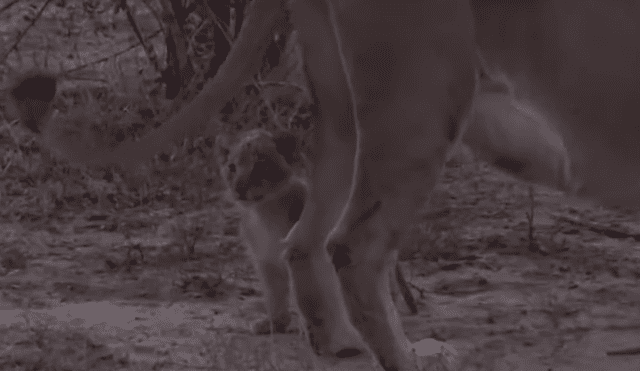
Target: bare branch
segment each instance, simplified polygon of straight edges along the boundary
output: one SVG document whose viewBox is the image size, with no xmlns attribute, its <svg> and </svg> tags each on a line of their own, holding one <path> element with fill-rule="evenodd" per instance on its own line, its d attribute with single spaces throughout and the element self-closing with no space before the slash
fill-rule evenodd
<svg viewBox="0 0 640 371">
<path fill-rule="evenodd" d="M 32 28 L 35 23 L 41 16 L 43 12 L 52 0 L 47 0 L 44 4 L 33 19 L 31 20 L 29 24 L 18 36 L 16 40 L 12 46 L 7 50 L 5 52 L 0 58 L 0 63 L 5 64 L 8 56 L 17 46 L 21 41 L 28 31 Z"/>
<path fill-rule="evenodd" d="M 134 17 L 132 13 L 131 8 L 126 1 L 123 1 L 121 6 L 124 10 L 127 18 L 135 34 L 143 48 L 149 60 L 157 71 L 160 71 L 159 63 L 155 52 L 151 44 L 147 44 L 138 27 Z"/>
<path fill-rule="evenodd" d="M 1 13 L 7 10 L 20 1 L 18 0 L 13 0 L 1 8 L 0 9 L 0 13 Z"/>
<path fill-rule="evenodd" d="M 114 53 L 108 56 L 101 58 L 97 60 L 85 63 L 72 69 L 65 71 L 66 74 L 81 70 L 89 66 L 99 63 L 105 62 L 115 57 L 125 53 L 140 46 L 139 42 L 138 44 L 134 44 L 123 50 Z M 158 30 L 145 39 L 151 39 L 161 33 L 163 31 Z"/>
</svg>

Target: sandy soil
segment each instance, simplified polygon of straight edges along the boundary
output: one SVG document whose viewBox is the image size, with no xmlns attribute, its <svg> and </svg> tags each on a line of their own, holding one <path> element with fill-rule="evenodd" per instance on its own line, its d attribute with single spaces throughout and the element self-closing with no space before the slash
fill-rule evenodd
<svg viewBox="0 0 640 371">
<path fill-rule="evenodd" d="M 252 336 L 248 325 L 264 313 L 260 287 L 237 234 L 237 216 L 225 201 L 214 200 L 181 214 L 171 207 L 148 207 L 124 210 L 66 210 L 46 218 L 4 218 L 0 225 L 0 369 L 141 370 L 243 370 L 373 369 L 369 361 L 329 366 L 315 361 L 298 333 L 276 336 Z M 528 186 L 474 163 L 448 168 L 430 203 L 405 243 L 408 259 L 402 264 L 420 304 L 419 314 L 402 318 L 411 341 L 432 338 L 448 343 L 458 352 L 448 363 L 451 369 L 511 371 L 640 370 L 640 259 L 638 214 L 620 210 L 611 210 L 565 199 L 560 193 L 534 187 L 535 202 L 532 239 L 526 214 L 532 212 Z M 190 258 L 183 238 L 193 232 L 193 225 L 205 226 Z"/>
</svg>

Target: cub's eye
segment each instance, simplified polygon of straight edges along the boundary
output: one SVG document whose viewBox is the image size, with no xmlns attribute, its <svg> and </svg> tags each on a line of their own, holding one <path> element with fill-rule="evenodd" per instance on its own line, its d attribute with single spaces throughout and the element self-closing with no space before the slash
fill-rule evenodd
<svg viewBox="0 0 640 371">
<path fill-rule="evenodd" d="M 235 173 L 236 169 L 236 168 L 235 164 L 230 164 L 228 167 L 228 168 L 231 173 Z"/>
</svg>

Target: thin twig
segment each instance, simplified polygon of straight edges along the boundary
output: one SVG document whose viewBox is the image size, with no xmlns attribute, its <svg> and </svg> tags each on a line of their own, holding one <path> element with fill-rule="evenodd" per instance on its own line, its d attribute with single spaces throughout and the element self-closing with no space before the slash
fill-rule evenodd
<svg viewBox="0 0 640 371">
<path fill-rule="evenodd" d="M 529 251 L 534 252 L 538 252 L 544 255 L 548 253 L 545 249 L 544 250 L 537 240 L 535 234 L 535 191 L 533 185 L 529 185 L 529 190 L 530 211 L 526 213 L 528 224 L 528 247 Z"/>
<path fill-rule="evenodd" d="M 428 292 L 427 290 L 410 282 L 407 282 L 408 286 L 409 286 L 417 291 L 418 291 L 419 294 L 421 299 L 425 299 Z"/>
<path fill-rule="evenodd" d="M 212 19 L 213 23 L 217 26 L 219 30 L 221 30 L 225 38 L 230 45 L 233 45 L 233 41 L 234 41 L 233 37 L 229 32 L 229 27 L 224 27 L 226 26 L 225 24 L 215 13 L 211 12 L 213 15 Z"/>
<path fill-rule="evenodd" d="M 301 92 L 305 92 L 306 88 L 294 83 L 286 81 L 270 81 L 260 80 L 255 82 L 255 84 L 260 88 L 273 87 L 292 87 L 296 89 Z"/>
<path fill-rule="evenodd" d="M 582 220 L 562 215 L 552 215 L 556 218 L 570 223 L 576 225 L 584 227 L 592 231 L 606 236 L 612 238 L 621 239 L 632 238 L 636 241 L 640 241 L 640 233 L 632 233 L 619 229 L 604 225 L 600 223 Z"/>
<path fill-rule="evenodd" d="M 46 0 L 45 4 L 41 8 L 36 15 L 30 22 L 28 26 L 20 33 L 19 33 L 17 38 L 13 45 L 4 53 L 0 59 L 1 63 L 4 64 L 9 54 L 15 49 L 22 39 L 30 29 L 41 16 L 43 12 L 52 0 Z"/>
<path fill-rule="evenodd" d="M 1 8 L 0 9 L 0 13 L 1 13 L 7 10 L 14 5 L 20 1 L 21 0 L 13 0 L 6 5 Z"/>
<path fill-rule="evenodd" d="M 610 356 L 629 355 L 640 355 L 640 347 L 631 347 L 631 348 L 616 350 L 612 351 L 608 351 L 607 350 L 606 355 Z"/>
<path fill-rule="evenodd" d="M 116 52 L 106 57 L 101 58 L 97 60 L 86 63 L 69 70 L 65 72 L 66 74 L 74 72 L 95 64 L 104 62 L 109 60 L 114 57 L 118 56 L 138 47 L 141 46 L 139 43 L 131 45 L 126 49 Z M 149 36 L 147 39 L 148 40 L 156 36 L 162 32 L 162 30 L 158 30 Z"/>
<path fill-rule="evenodd" d="M 159 63 L 155 52 L 153 48 L 152 44 L 147 45 L 146 40 L 142 35 L 133 15 L 131 8 L 126 1 L 122 1 L 122 7 L 131 26 L 140 43 L 143 47 L 144 52 L 146 53 L 147 57 L 157 71 L 160 71 Z"/>
</svg>

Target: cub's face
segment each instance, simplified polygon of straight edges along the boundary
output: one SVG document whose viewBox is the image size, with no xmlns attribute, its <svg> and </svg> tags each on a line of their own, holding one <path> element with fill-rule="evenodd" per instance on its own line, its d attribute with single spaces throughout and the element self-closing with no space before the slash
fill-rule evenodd
<svg viewBox="0 0 640 371">
<path fill-rule="evenodd" d="M 288 185 L 293 174 L 292 164 L 295 159 L 296 145 L 296 138 L 292 135 L 285 132 L 273 134 L 263 129 L 254 129 L 235 137 L 231 137 L 225 134 L 219 134 L 216 140 L 216 153 L 221 175 L 224 180 L 233 199 L 245 202 L 256 202 L 263 201 L 271 195 L 277 195 L 280 190 Z"/>
</svg>

